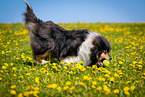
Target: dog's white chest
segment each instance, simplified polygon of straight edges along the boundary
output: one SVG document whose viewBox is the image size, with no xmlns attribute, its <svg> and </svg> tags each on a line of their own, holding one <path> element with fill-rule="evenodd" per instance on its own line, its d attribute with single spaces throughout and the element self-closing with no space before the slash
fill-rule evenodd
<svg viewBox="0 0 145 97">
<path fill-rule="evenodd" d="M 69 64 L 71 62 L 75 62 L 80 63 L 78 62 L 82 61 L 84 62 L 83 66 L 88 66 L 91 62 L 90 57 L 91 53 L 91 49 L 94 47 L 93 42 L 93 41 L 96 37 L 97 36 L 101 35 L 100 34 L 93 32 L 89 32 L 89 33 L 86 39 L 81 45 L 79 48 L 78 52 L 78 56 L 69 56 L 63 59 L 60 60 L 63 62 L 67 62 Z"/>
</svg>

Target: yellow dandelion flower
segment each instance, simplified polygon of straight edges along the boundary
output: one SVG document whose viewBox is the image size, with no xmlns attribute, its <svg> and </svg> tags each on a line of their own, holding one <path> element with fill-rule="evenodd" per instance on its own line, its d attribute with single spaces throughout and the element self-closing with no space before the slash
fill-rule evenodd
<svg viewBox="0 0 145 97">
<path fill-rule="evenodd" d="M 34 87 L 33 89 L 36 91 L 40 90 L 39 89 L 39 87 Z"/>
<path fill-rule="evenodd" d="M 57 90 L 61 90 L 62 88 L 61 87 L 57 87 Z"/>
<path fill-rule="evenodd" d="M 3 64 L 6 66 L 8 66 L 8 64 L 6 63 Z"/>
<path fill-rule="evenodd" d="M 116 89 L 113 91 L 115 94 L 120 92 L 119 91 L 118 89 L 117 89 Z"/>
<path fill-rule="evenodd" d="M 49 85 L 49 87 L 53 88 L 53 89 L 57 87 L 57 84 L 51 84 L 53 85 Z"/>
<path fill-rule="evenodd" d="M 32 89 L 30 92 L 29 90 L 29 94 L 33 94 L 33 93 Z"/>
<path fill-rule="evenodd" d="M 124 91 L 124 95 L 125 94 L 129 96 L 131 94 L 127 91 Z"/>
<path fill-rule="evenodd" d="M 4 50 L 3 52 L 2 50 L 2 54 L 5 54 Z"/>
<path fill-rule="evenodd" d="M 60 62 L 60 64 L 67 64 L 67 62 Z"/>
<path fill-rule="evenodd" d="M 140 46 L 141 51 L 142 50 L 144 46 Z"/>
<path fill-rule="evenodd" d="M 10 42 L 7 42 L 7 44 L 10 44 Z"/>
<path fill-rule="evenodd" d="M 24 94 L 20 93 L 19 92 L 18 97 L 23 97 L 23 95 Z"/>
<path fill-rule="evenodd" d="M 103 78 L 102 77 L 102 81 L 105 81 L 107 79 Z"/>
<path fill-rule="evenodd" d="M 3 73 L 3 70 L 0 70 L 1 73 Z"/>
<path fill-rule="evenodd" d="M 109 90 L 108 89 L 107 85 L 103 85 L 103 90 L 105 91 Z"/>
<path fill-rule="evenodd" d="M 121 69 L 126 69 L 123 67 L 121 67 Z"/>
<path fill-rule="evenodd" d="M 111 77 L 110 80 L 111 81 L 113 82 L 114 81 L 114 77 Z"/>
<path fill-rule="evenodd" d="M 99 86 L 98 85 L 97 90 L 101 91 L 99 90 L 102 90 L 102 88 L 103 87 Z"/>
<path fill-rule="evenodd" d="M 131 86 L 130 89 L 130 90 L 134 91 L 132 90 L 135 90 L 136 87 L 135 86 Z"/>
<path fill-rule="evenodd" d="M 123 64 L 123 62 L 121 61 L 119 61 L 119 64 Z"/>
<path fill-rule="evenodd" d="M 96 81 L 92 81 L 92 84 L 95 85 L 98 83 Z"/>
<path fill-rule="evenodd" d="M 32 92 L 34 93 L 32 94 L 38 94 L 40 92 L 36 90 Z"/>
<path fill-rule="evenodd" d="M 139 62 L 133 61 L 133 64 L 137 64 Z"/>
<path fill-rule="evenodd" d="M 76 82 L 75 80 L 75 84 L 78 84 L 77 80 Z"/>
<path fill-rule="evenodd" d="M 65 69 L 67 70 L 68 69 L 65 65 L 64 68 Z"/>
<path fill-rule="evenodd" d="M 25 77 L 22 76 L 18 76 L 23 79 Z"/>
<path fill-rule="evenodd" d="M 29 84 L 28 89 L 34 89 L 34 86 L 30 85 Z"/>
<path fill-rule="evenodd" d="M 135 81 L 137 83 L 140 81 Z"/>
<path fill-rule="evenodd" d="M 97 65 L 93 65 L 92 68 L 96 69 L 97 67 Z"/>
<path fill-rule="evenodd" d="M 85 71 L 86 69 L 84 66 L 81 70 L 81 71 Z"/>
<path fill-rule="evenodd" d="M 84 62 L 82 61 L 80 61 L 79 64 L 84 64 Z"/>
<path fill-rule="evenodd" d="M 84 85 L 82 86 L 86 85 L 82 82 L 79 82 L 79 85 Z"/>
<path fill-rule="evenodd" d="M 0 80 L 2 80 L 2 77 L 0 77 Z"/>
<path fill-rule="evenodd" d="M 25 59 L 24 53 L 22 53 L 21 56 L 21 58 Z"/>
<path fill-rule="evenodd" d="M 76 63 L 76 68 L 81 70 L 84 66 L 82 66 L 82 65 L 78 63 L 77 65 Z"/>
<path fill-rule="evenodd" d="M 12 89 L 16 88 L 16 85 L 12 85 L 11 88 Z"/>
<path fill-rule="evenodd" d="M 120 76 L 116 73 L 115 72 L 114 77 L 118 77 Z"/>
<path fill-rule="evenodd" d="M 48 78 L 47 80 L 49 83 L 50 79 L 50 78 Z"/>
<path fill-rule="evenodd" d="M 141 65 L 140 65 L 136 65 L 140 68 L 144 67 Z"/>
<path fill-rule="evenodd" d="M 124 87 L 123 91 L 124 90 L 125 91 L 129 91 L 129 87 Z"/>
<path fill-rule="evenodd" d="M 12 70 L 16 70 L 16 67 L 13 67 Z"/>
<path fill-rule="evenodd" d="M 107 95 L 111 93 L 110 89 L 109 88 L 107 89 L 105 94 Z"/>
<path fill-rule="evenodd" d="M 36 83 L 39 84 L 39 77 L 36 77 L 35 80 Z"/>
<path fill-rule="evenodd" d="M 88 69 L 92 67 L 88 66 L 85 68 L 89 68 Z"/>
<path fill-rule="evenodd" d="M 104 76 L 109 78 L 111 76 L 108 74 L 104 74 L 106 75 Z"/>
<path fill-rule="evenodd" d="M 10 92 L 12 95 L 16 95 L 16 91 L 15 90 L 11 90 Z"/>
<path fill-rule="evenodd" d="M 142 58 L 139 62 L 139 64 L 144 64 L 142 62 Z"/>
<path fill-rule="evenodd" d="M 2 66 L 2 69 L 7 69 L 7 67 L 6 66 Z"/>
<path fill-rule="evenodd" d="M 30 73 L 26 73 L 26 75 L 30 75 Z"/>
<path fill-rule="evenodd" d="M 52 66 L 52 68 L 57 69 L 57 67 L 56 66 Z"/>
<path fill-rule="evenodd" d="M 28 97 L 29 96 L 29 92 L 27 90 L 25 93 L 24 91 L 24 96 Z"/>
<path fill-rule="evenodd" d="M 83 76 L 84 81 L 85 80 L 89 80 L 89 77 L 85 75 L 86 76 Z"/>
<path fill-rule="evenodd" d="M 96 88 L 96 86 L 92 85 L 92 88 Z"/>
<path fill-rule="evenodd" d="M 68 81 L 67 80 L 66 85 L 70 85 L 71 83 L 72 82 Z"/>
<path fill-rule="evenodd" d="M 73 86 L 69 89 L 72 90 L 76 88 Z"/>
<path fill-rule="evenodd" d="M 102 77 L 99 77 L 98 80 L 101 81 L 102 81 Z"/>
<path fill-rule="evenodd" d="M 68 86 L 64 86 L 63 89 L 66 90 L 69 88 Z"/>
<path fill-rule="evenodd" d="M 130 81 L 126 81 L 127 84 L 132 82 Z"/>
<path fill-rule="evenodd" d="M 11 66 L 13 66 L 13 63 L 10 63 Z"/>
</svg>

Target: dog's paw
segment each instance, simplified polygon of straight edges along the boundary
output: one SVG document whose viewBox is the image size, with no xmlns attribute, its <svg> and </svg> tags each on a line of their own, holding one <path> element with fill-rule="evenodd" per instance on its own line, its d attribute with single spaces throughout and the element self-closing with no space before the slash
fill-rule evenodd
<svg viewBox="0 0 145 97">
<path fill-rule="evenodd" d="M 48 61 L 42 60 L 42 63 L 40 64 L 44 64 L 48 63 Z"/>
<path fill-rule="evenodd" d="M 37 64 L 41 64 L 41 65 L 49 63 L 47 62 L 49 61 L 41 60 L 41 62 L 39 62 L 35 60 L 33 61 L 37 63 Z"/>
</svg>

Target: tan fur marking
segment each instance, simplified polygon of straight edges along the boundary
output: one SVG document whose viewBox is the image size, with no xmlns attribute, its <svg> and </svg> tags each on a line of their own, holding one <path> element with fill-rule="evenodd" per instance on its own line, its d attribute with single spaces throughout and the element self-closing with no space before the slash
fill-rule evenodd
<svg viewBox="0 0 145 97">
<path fill-rule="evenodd" d="M 105 58 L 105 59 L 109 58 L 109 57 L 108 53 L 102 53 L 100 57 L 101 58 Z"/>
<path fill-rule="evenodd" d="M 49 54 L 49 52 L 48 52 L 43 55 L 34 55 L 34 56 L 38 62 L 42 63 L 42 59 L 43 57 L 47 57 Z"/>
</svg>

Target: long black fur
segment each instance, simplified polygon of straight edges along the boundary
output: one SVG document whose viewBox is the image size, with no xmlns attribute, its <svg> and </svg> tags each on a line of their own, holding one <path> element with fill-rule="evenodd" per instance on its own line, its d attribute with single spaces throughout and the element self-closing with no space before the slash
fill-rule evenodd
<svg viewBox="0 0 145 97">
<path fill-rule="evenodd" d="M 31 46 L 33 50 L 33 54 L 34 53 L 38 55 L 42 55 L 46 53 L 47 51 L 51 51 L 52 55 L 57 58 L 59 59 L 63 57 L 77 55 L 77 49 L 85 39 L 86 38 L 86 34 L 88 34 L 88 30 L 66 30 L 51 21 L 43 22 L 39 19 L 37 19 L 32 9 L 28 3 L 26 1 L 27 7 L 27 12 L 23 15 L 25 15 L 25 23 L 26 27 L 30 32 L 31 42 Z"/>
</svg>

